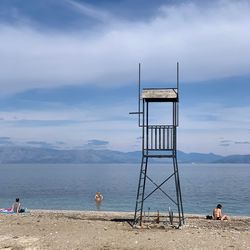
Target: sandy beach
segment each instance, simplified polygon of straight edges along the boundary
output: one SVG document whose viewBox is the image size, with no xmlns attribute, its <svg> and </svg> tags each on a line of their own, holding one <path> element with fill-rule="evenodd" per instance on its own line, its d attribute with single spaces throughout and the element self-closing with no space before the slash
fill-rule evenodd
<svg viewBox="0 0 250 250">
<path fill-rule="evenodd" d="M 28 213 L 20 214 L 0 214 L 0 249 L 61 249 L 155 249 L 250 249 L 250 235 L 249 231 L 250 221 L 250 217 L 234 217 L 229 221 L 222 221 L 206 220 L 204 216 L 190 215 L 186 215 L 185 225 L 180 229 L 175 229 L 171 225 L 162 223 L 158 224 L 145 223 L 144 228 L 138 229 L 132 228 L 128 221 L 133 218 L 133 213 L 117 212 L 96 212 L 32 210 Z"/>
</svg>

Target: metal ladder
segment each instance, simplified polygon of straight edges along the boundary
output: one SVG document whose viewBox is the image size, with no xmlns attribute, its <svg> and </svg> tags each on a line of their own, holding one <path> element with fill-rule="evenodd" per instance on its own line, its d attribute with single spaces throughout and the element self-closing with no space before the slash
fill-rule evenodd
<svg viewBox="0 0 250 250">
<path fill-rule="evenodd" d="M 141 227 L 142 221 L 143 205 L 144 197 L 145 185 L 147 174 L 148 157 L 143 156 L 142 159 L 141 164 L 141 168 L 140 172 L 138 188 L 137 195 L 135 211 L 134 220 L 134 226 L 139 221 Z"/>
</svg>

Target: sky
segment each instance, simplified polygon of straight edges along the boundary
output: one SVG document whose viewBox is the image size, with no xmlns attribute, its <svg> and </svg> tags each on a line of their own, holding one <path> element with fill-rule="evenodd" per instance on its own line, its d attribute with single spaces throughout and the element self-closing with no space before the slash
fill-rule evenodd
<svg viewBox="0 0 250 250">
<path fill-rule="evenodd" d="M 250 154 L 250 31 L 250 1 L 241 0 L 237 1 L 223 0 L 214 1 L 148 0 L 24 0 L 0 0 L 0 146 L 27 146 L 63 149 L 109 149 L 127 152 L 141 149 L 141 130 L 137 126 L 137 117 L 128 114 L 132 111 L 137 111 L 138 63 L 142 64 L 142 87 L 176 87 L 176 62 L 180 62 L 180 123 L 178 129 L 178 149 L 187 152 L 214 153 L 223 155 L 238 154 Z M 156 107 L 155 118 L 165 116 L 164 107 Z"/>
</svg>

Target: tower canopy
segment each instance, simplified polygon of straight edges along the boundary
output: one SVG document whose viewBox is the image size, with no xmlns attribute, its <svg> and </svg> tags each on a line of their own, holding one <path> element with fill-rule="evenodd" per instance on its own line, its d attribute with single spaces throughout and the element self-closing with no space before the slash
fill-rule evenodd
<svg viewBox="0 0 250 250">
<path fill-rule="evenodd" d="M 142 90 L 142 94 L 141 97 L 147 102 L 178 102 L 178 89 L 176 88 L 145 88 Z"/>
</svg>

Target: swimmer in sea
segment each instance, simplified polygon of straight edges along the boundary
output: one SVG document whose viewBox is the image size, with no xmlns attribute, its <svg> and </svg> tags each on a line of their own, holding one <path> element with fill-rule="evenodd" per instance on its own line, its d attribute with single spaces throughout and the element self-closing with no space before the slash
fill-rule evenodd
<svg viewBox="0 0 250 250">
<path fill-rule="evenodd" d="M 101 202 L 103 200 L 103 196 L 100 192 L 96 192 L 95 198 L 96 202 Z"/>
<path fill-rule="evenodd" d="M 101 203 L 103 199 L 103 196 L 100 192 L 96 192 L 95 196 L 96 206 L 97 210 L 100 210 Z"/>
</svg>

